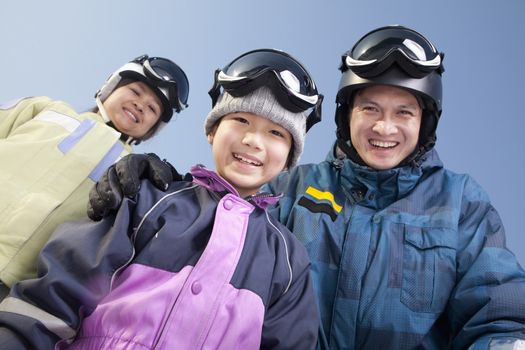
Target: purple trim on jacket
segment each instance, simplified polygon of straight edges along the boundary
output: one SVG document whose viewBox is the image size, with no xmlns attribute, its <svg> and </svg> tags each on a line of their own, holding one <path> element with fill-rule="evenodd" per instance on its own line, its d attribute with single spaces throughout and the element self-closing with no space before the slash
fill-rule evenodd
<svg viewBox="0 0 525 350">
<path fill-rule="evenodd" d="M 187 266 L 177 274 L 138 264 L 133 264 L 124 270 L 115 289 L 101 302 L 93 314 L 84 320 L 81 331 L 74 342 L 68 349 L 112 349 L 116 350 L 133 348 L 144 349 L 200 349 L 204 339 L 197 341 L 196 332 L 203 331 L 208 323 L 213 322 L 213 327 L 205 340 L 208 347 L 227 349 L 258 349 L 261 335 L 253 331 L 262 327 L 264 311 L 264 306 L 259 296 L 250 291 L 236 289 L 227 283 L 215 295 L 215 299 L 222 299 L 220 307 L 215 308 L 215 319 L 202 319 L 200 312 L 207 313 L 212 312 L 205 309 L 209 303 L 205 298 L 206 290 L 213 292 L 208 280 L 200 288 L 195 284 L 188 283 L 194 268 Z M 173 323 L 176 309 L 166 308 L 166 304 L 173 304 L 186 293 L 186 305 L 192 307 L 192 312 L 184 314 L 179 324 Z M 167 336 L 155 341 L 160 335 L 159 324 L 168 324 L 163 331 Z M 107 337 L 100 334 L 101 329 L 105 330 Z M 246 337 L 239 336 L 247 330 Z"/>
<path fill-rule="evenodd" d="M 89 119 L 84 119 L 80 124 L 73 132 L 58 144 L 58 149 L 64 154 L 68 153 L 95 125 L 97 123 L 93 120 Z"/>
<path fill-rule="evenodd" d="M 71 349 L 128 349 L 131 345 L 146 349 L 259 349 L 264 320 L 265 306 L 260 296 L 249 290 L 237 289 L 230 283 L 243 249 L 250 215 L 254 211 L 254 206 L 238 196 L 237 191 L 219 175 L 200 166 L 191 168 L 195 183 L 218 192 L 230 191 L 218 203 L 212 231 L 209 240 L 196 265 L 184 267 L 180 272 L 175 273 L 134 263 L 125 268 L 117 280 L 112 291 L 83 322 L 80 333 Z M 256 203 L 265 206 L 273 201 L 273 197 L 257 198 Z M 140 225 L 135 235 L 140 235 Z M 141 222 L 148 219 L 147 214 Z"/>
<path fill-rule="evenodd" d="M 90 174 L 89 178 L 96 182 L 98 181 L 106 169 L 108 168 L 118 160 L 124 149 L 124 145 L 120 141 L 116 141 L 114 145 L 110 149 L 99 163 L 93 170 Z"/>
</svg>

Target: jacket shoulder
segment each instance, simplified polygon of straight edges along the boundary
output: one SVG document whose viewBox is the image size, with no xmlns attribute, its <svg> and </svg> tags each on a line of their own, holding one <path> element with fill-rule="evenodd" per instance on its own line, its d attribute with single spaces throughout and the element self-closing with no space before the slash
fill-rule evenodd
<svg viewBox="0 0 525 350">
<path fill-rule="evenodd" d="M 289 194 L 293 192 L 298 188 L 303 188 L 321 181 L 322 182 L 332 183 L 331 178 L 335 175 L 330 162 L 324 161 L 316 164 L 306 164 L 297 166 L 287 171 L 284 171 L 267 184 L 264 188 L 267 191 L 274 194 L 281 194 L 279 193 Z"/>
<path fill-rule="evenodd" d="M 444 189 L 451 191 L 458 191 L 460 190 L 464 199 L 469 201 L 486 202 L 490 202 L 490 199 L 486 191 L 476 180 L 476 179 L 469 174 L 465 173 L 458 173 L 453 171 L 449 169 L 444 168 L 436 174 L 444 179 Z"/>
</svg>

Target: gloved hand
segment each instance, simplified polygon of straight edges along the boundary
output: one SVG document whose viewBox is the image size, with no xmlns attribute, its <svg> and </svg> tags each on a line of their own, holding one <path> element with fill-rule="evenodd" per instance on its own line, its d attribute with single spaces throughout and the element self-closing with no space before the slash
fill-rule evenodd
<svg viewBox="0 0 525 350">
<path fill-rule="evenodd" d="M 161 160 L 156 154 L 150 153 L 148 154 L 129 154 L 108 168 L 99 180 L 91 190 L 89 195 L 88 212 L 88 216 L 93 220 L 98 221 L 119 208 L 124 196 L 132 197 L 137 194 L 140 189 L 140 183 L 142 179 L 147 179 L 153 183 L 158 189 L 165 191 L 171 182 L 176 181 L 181 181 L 183 178 L 170 163 L 165 160 Z"/>
</svg>

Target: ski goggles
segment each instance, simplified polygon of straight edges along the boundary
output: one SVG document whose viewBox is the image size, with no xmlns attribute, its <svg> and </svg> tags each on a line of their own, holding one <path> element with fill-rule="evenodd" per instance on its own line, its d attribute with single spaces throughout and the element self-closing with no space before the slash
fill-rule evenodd
<svg viewBox="0 0 525 350">
<path fill-rule="evenodd" d="M 444 70 L 442 63 L 444 54 L 438 52 L 432 43 L 419 33 L 411 29 L 400 26 L 389 26 L 376 29 L 369 33 L 359 40 L 350 51 L 346 52 L 342 57 L 342 63 L 340 68 L 343 72 L 350 69 L 358 75 L 364 78 L 370 78 L 380 75 L 395 63 L 409 75 L 414 78 L 421 78 L 429 74 L 433 71 L 442 74 Z"/>
<path fill-rule="evenodd" d="M 167 99 L 168 99 L 170 106 L 178 112 L 187 107 L 187 103 L 189 92 L 189 83 L 186 75 L 180 67 L 170 60 L 159 57 L 148 57 L 148 55 L 143 55 L 131 61 L 142 65 L 144 74 L 152 83 L 160 88 L 165 88 L 168 93 Z"/>
<path fill-rule="evenodd" d="M 221 92 L 221 87 L 234 97 L 242 97 L 262 86 L 269 87 L 281 105 L 288 110 L 294 113 L 299 113 L 314 108 L 307 118 L 307 130 L 321 119 L 321 104 L 324 96 L 319 94 L 312 78 L 303 66 L 295 59 L 283 51 L 272 49 L 258 49 L 243 54 L 221 69 L 216 69 L 214 83 L 209 93 L 212 100 L 212 107 L 216 104 Z"/>
</svg>

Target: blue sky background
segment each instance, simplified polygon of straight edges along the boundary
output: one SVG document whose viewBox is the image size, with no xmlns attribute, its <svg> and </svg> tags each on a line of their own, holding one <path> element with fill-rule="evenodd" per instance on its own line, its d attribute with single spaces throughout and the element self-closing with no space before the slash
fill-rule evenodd
<svg viewBox="0 0 525 350">
<path fill-rule="evenodd" d="M 213 83 L 213 71 L 245 51 L 263 47 L 283 49 L 296 57 L 308 68 L 325 98 L 322 121 L 309 132 L 301 163 L 322 161 L 334 139 L 334 100 L 338 84 L 340 55 L 365 33 L 374 28 L 389 24 L 402 24 L 416 29 L 431 39 L 440 51 L 445 51 L 444 109 L 438 129 L 437 149 L 446 166 L 459 173 L 470 173 L 487 191 L 503 219 L 507 234 L 507 244 L 525 267 L 524 190 L 525 158 L 524 152 L 525 112 L 525 97 L 523 85 L 525 78 L 525 0 L 449 0 L 439 1 L 379 0 L 375 1 L 321 0 L 184 0 L 139 1 L 135 0 L 47 1 L 16 0 L 2 3 L 0 24 L 0 102 L 24 96 L 43 95 L 67 101 L 80 111 L 94 106 L 93 95 L 110 73 L 129 60 L 141 54 L 170 57 L 184 68 L 190 80 L 190 106 L 155 139 L 137 147 L 136 152 L 155 152 L 168 159 L 183 172 L 196 162 L 212 167 L 212 158 L 203 131 L 203 121 L 211 106 L 207 92 Z"/>
</svg>

